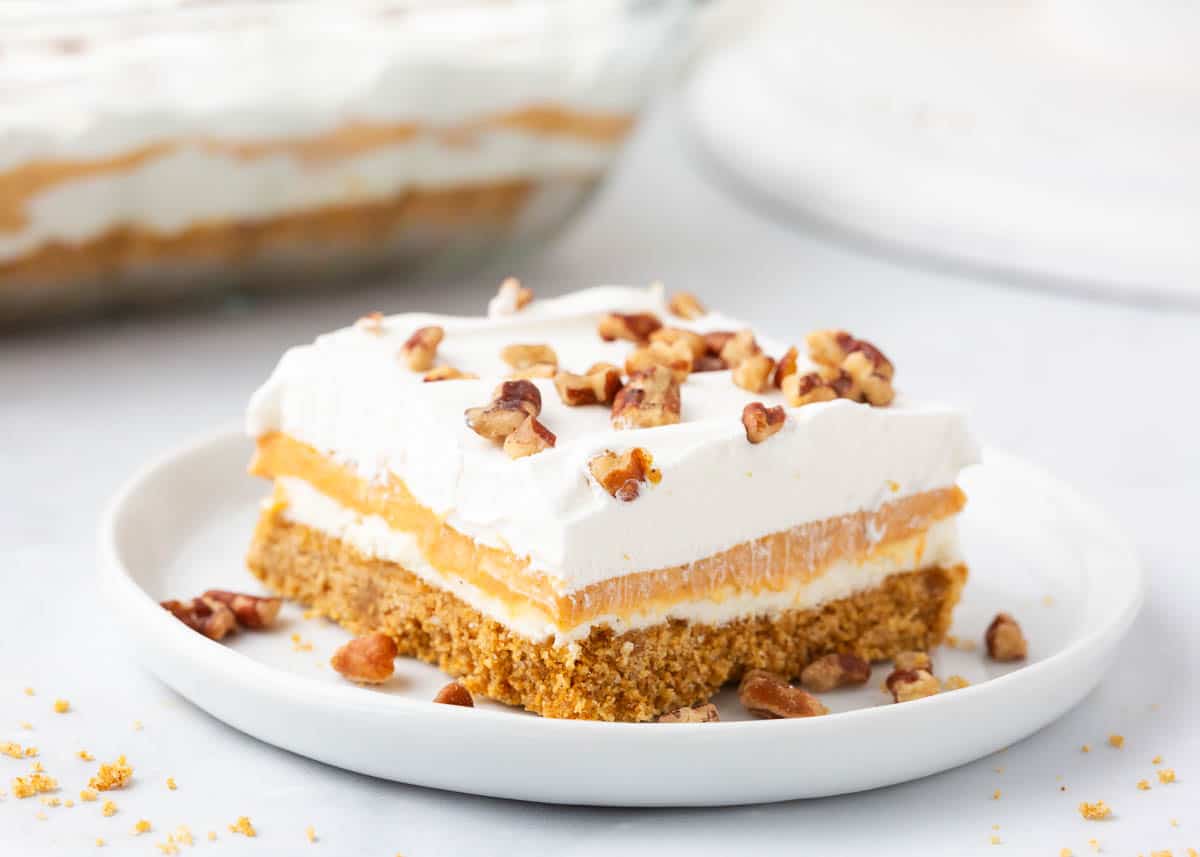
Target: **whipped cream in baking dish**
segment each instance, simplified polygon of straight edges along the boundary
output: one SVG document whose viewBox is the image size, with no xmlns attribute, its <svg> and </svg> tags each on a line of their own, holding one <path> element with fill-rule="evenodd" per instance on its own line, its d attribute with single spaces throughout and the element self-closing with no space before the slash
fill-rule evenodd
<svg viewBox="0 0 1200 857">
<path fill-rule="evenodd" d="M 402 479 L 416 500 L 477 541 L 524 555 L 564 593 L 627 574 L 685 564 L 759 537 L 805 523 L 876 508 L 891 500 L 953 485 L 959 471 L 979 458 L 961 412 L 944 405 L 911 403 L 899 396 L 890 407 L 878 408 L 841 400 L 790 408 L 783 429 L 763 444 L 748 444 L 740 415 L 746 403 L 785 404 L 778 389 L 755 394 L 735 386 L 728 371 L 693 373 L 683 385 L 681 423 L 648 429 L 613 430 L 608 407 L 563 405 L 550 379 L 534 379 L 542 398 L 541 422 L 557 435 L 557 446 L 515 461 L 464 425 L 464 409 L 488 403 L 495 385 L 513 370 L 501 360 L 500 350 L 510 344 L 547 344 L 557 352 L 559 367 L 578 373 L 599 360 L 622 364 L 632 344 L 600 340 L 596 321 L 607 312 L 654 312 L 668 324 L 701 332 L 742 329 L 745 324 L 714 312 L 690 322 L 669 316 L 661 288 L 597 287 L 551 300 L 537 300 L 515 313 L 485 319 L 410 313 L 383 318 L 379 333 L 357 324 L 288 351 L 248 406 L 247 430 L 252 437 L 279 430 L 377 481 L 391 473 Z M 616 501 L 589 476 L 588 460 L 607 449 L 622 450 L 637 446 L 648 449 L 663 477 L 629 504 Z M 426 384 L 396 356 L 416 327 L 440 325 L 446 333 L 438 349 L 439 361 L 480 378 Z M 758 342 L 768 354 L 782 355 L 788 344 L 759 335 Z M 797 342 L 816 323 L 797 329 Z"/>
</svg>

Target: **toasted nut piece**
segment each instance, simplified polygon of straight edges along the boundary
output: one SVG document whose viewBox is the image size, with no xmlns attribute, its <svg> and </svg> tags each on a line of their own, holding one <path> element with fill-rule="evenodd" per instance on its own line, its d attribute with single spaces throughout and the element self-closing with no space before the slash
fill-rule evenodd
<svg viewBox="0 0 1200 857">
<path fill-rule="evenodd" d="M 612 407 L 611 425 L 617 429 L 642 428 L 674 424 L 680 422 L 681 406 L 679 384 L 670 370 L 661 366 L 653 366 L 631 375 L 628 382 L 615 396 Z"/>
<path fill-rule="evenodd" d="M 603 489 L 612 496 L 624 502 L 635 500 L 640 492 L 640 483 L 645 482 L 657 485 L 662 479 L 661 471 L 653 467 L 653 457 L 645 448 L 636 447 L 619 454 L 609 449 L 589 460 L 589 471 Z"/>
<path fill-rule="evenodd" d="M 357 683 L 382 683 L 392 676 L 394 669 L 394 661 L 397 655 L 397 648 L 393 638 L 382 632 L 373 632 L 354 639 L 342 646 L 335 652 L 330 661 L 331 666 L 344 677 Z"/>
<path fill-rule="evenodd" d="M 750 713 L 762 718 L 786 718 L 809 717 L 827 714 L 828 710 L 820 701 L 803 689 L 792 686 L 779 675 L 758 669 L 748 671 L 743 677 L 739 686 L 739 700 Z"/>
<path fill-rule="evenodd" d="M 273 625 L 280 611 L 282 604 L 281 599 L 276 597 L 265 597 L 220 590 L 209 590 L 204 593 L 203 598 L 218 601 L 231 609 L 239 625 L 254 630 L 266 629 Z"/>
<path fill-rule="evenodd" d="M 531 289 L 524 288 L 516 278 L 510 277 L 504 280 L 499 287 L 497 295 L 488 302 L 488 316 L 492 318 L 514 314 L 522 309 L 532 301 L 533 293 Z"/>
<path fill-rule="evenodd" d="M 1027 655 L 1027 642 L 1017 621 L 1008 613 L 1002 612 L 997 614 L 988 627 L 985 634 L 986 649 L 990 658 L 997 661 L 1012 661 L 1024 659 Z"/>
<path fill-rule="evenodd" d="M 745 359 L 761 352 L 752 331 L 748 329 L 740 330 L 722 346 L 719 355 L 729 366 L 735 368 Z"/>
<path fill-rule="evenodd" d="M 850 354 L 860 352 L 870 361 L 876 373 L 891 381 L 894 377 L 894 367 L 882 352 L 870 342 L 860 340 L 843 330 L 821 330 L 809 334 L 807 340 L 810 356 L 813 362 L 832 367 L 842 367 Z"/>
<path fill-rule="evenodd" d="M 584 374 L 587 375 L 592 375 L 601 372 L 605 372 L 612 370 L 620 373 L 620 367 L 613 363 L 601 361 L 593 364 L 587 368 Z"/>
<path fill-rule="evenodd" d="M 806 689 L 813 692 L 823 692 L 849 685 L 862 685 L 870 679 L 871 667 L 867 661 L 853 653 L 838 653 L 824 656 L 807 665 L 801 674 L 801 682 Z"/>
<path fill-rule="evenodd" d="M 848 356 L 842 367 L 843 372 L 852 379 L 857 388 L 868 403 L 875 406 L 886 406 L 892 402 L 895 394 L 890 380 L 877 372 L 874 366 L 864 352 L 858 351 Z"/>
<path fill-rule="evenodd" d="M 474 707 L 473 697 L 463 685 L 457 682 L 453 682 L 444 686 L 432 700 L 436 703 L 454 705 L 464 707 Z"/>
<path fill-rule="evenodd" d="M 931 673 L 923 669 L 907 670 L 896 669 L 886 678 L 886 687 L 892 695 L 895 702 L 906 702 L 940 693 L 940 685 L 938 681 Z"/>
<path fill-rule="evenodd" d="M 168 600 L 160 604 L 188 627 L 215 641 L 219 641 L 236 628 L 236 619 L 232 610 L 225 604 L 212 598 L 202 596 L 188 601 Z"/>
<path fill-rule="evenodd" d="M 555 364 L 539 363 L 522 369 L 515 370 L 507 377 L 513 380 L 542 378 L 553 378 L 558 370 Z"/>
<path fill-rule="evenodd" d="M 817 373 L 832 389 L 838 398 L 842 398 L 860 402 L 864 400 L 863 392 L 856 379 L 842 368 L 827 367 L 823 366 L 818 369 Z"/>
<path fill-rule="evenodd" d="M 768 408 L 758 401 L 745 406 L 742 415 L 742 422 L 746 432 L 747 440 L 754 445 L 762 442 L 779 431 L 783 426 L 786 419 L 786 413 L 782 405 Z"/>
<path fill-rule="evenodd" d="M 797 407 L 816 402 L 832 401 L 838 397 L 835 389 L 816 372 L 802 374 L 794 373 L 785 377 L 782 382 L 782 390 L 790 406 Z"/>
<path fill-rule="evenodd" d="M 449 366 L 439 366 L 431 370 L 424 376 L 423 381 L 425 383 L 464 379 L 477 379 L 479 376 L 473 373 L 465 372 Z"/>
<path fill-rule="evenodd" d="M 381 312 L 374 311 L 359 318 L 356 323 L 356 327 L 368 334 L 376 336 L 382 335 L 383 331 L 383 316 Z"/>
<path fill-rule="evenodd" d="M 659 716 L 656 722 L 663 723 L 696 723 L 719 722 L 719 714 L 715 705 L 710 702 L 688 707 L 686 706 L 669 711 Z"/>
<path fill-rule="evenodd" d="M 679 342 L 684 342 L 690 350 L 693 360 L 707 355 L 707 348 L 703 336 L 697 333 L 679 328 L 669 327 L 664 327 L 653 332 L 650 336 L 650 343 L 662 343 L 669 346 L 674 345 Z"/>
<path fill-rule="evenodd" d="M 934 672 L 933 663 L 928 653 L 921 651 L 904 651 L 897 654 L 893 659 L 894 668 L 901 671 L 922 670 L 932 673 Z"/>
<path fill-rule="evenodd" d="M 602 317 L 598 323 L 598 334 L 606 341 L 613 341 L 619 339 L 642 343 L 647 341 L 652 333 L 663 326 L 658 317 L 651 313 L 623 314 L 610 313 Z"/>
<path fill-rule="evenodd" d="M 690 373 L 693 363 L 693 357 L 687 342 L 677 341 L 672 344 L 659 341 L 637 349 L 626 358 L 625 369 L 629 376 L 657 365 L 669 369 L 677 382 L 682 383 Z"/>
<path fill-rule="evenodd" d="M 717 356 L 710 355 L 706 355 L 693 360 L 692 373 L 700 373 L 725 370 L 729 368 L 723 359 Z"/>
<path fill-rule="evenodd" d="M 509 457 L 515 459 L 535 454 L 555 446 L 556 442 L 556 435 L 548 429 L 533 416 L 528 416 L 523 423 L 504 440 L 503 449 Z"/>
<path fill-rule="evenodd" d="M 527 380 L 510 380 L 503 382 L 495 389 L 492 402 L 486 407 L 469 408 L 465 412 L 466 423 L 480 436 L 497 441 L 502 441 L 515 431 L 530 416 L 537 416 L 541 409 L 540 393 L 535 385 Z"/>
<path fill-rule="evenodd" d="M 714 331 L 703 334 L 707 354 L 711 356 L 720 356 L 725 345 L 734 338 L 735 334 L 733 331 Z"/>
<path fill-rule="evenodd" d="M 790 375 L 797 374 L 798 352 L 797 347 L 791 346 L 780 359 L 776 365 L 772 380 L 775 387 L 782 389 L 783 380 Z"/>
<path fill-rule="evenodd" d="M 558 372 L 554 377 L 555 387 L 563 403 L 569 406 L 577 406 L 593 404 L 610 404 L 622 385 L 620 370 L 611 364 L 595 364 L 586 375 L 578 375 L 567 372 Z"/>
<path fill-rule="evenodd" d="M 550 346 L 543 344 L 513 344 L 502 348 L 500 355 L 502 360 L 510 366 L 518 370 L 527 369 L 536 365 L 549 365 L 556 368 L 558 362 L 556 353 Z"/>
<path fill-rule="evenodd" d="M 732 379 L 736 385 L 751 392 L 760 393 L 768 387 L 775 364 L 773 358 L 763 354 L 754 354 L 741 361 L 734 369 L 732 373 Z"/>
<path fill-rule="evenodd" d="M 432 368 L 436 354 L 437 348 L 444 336 L 443 328 L 439 326 L 426 326 L 417 329 L 405 343 L 401 350 L 400 355 L 412 371 L 426 372 Z"/>
<path fill-rule="evenodd" d="M 707 314 L 707 310 L 695 295 L 689 292 L 676 292 L 669 298 L 668 309 L 672 314 L 682 318 L 692 320 Z"/>
</svg>

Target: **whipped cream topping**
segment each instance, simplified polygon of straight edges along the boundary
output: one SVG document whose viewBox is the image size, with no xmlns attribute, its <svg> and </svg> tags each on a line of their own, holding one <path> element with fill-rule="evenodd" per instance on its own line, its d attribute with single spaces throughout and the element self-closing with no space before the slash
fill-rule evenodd
<svg viewBox="0 0 1200 857">
<path fill-rule="evenodd" d="M 745 591 L 719 600 L 684 600 L 663 609 L 636 612 L 627 616 L 603 615 L 568 628 L 557 627 L 535 610 L 506 603 L 457 577 L 442 574 L 427 562 L 414 536 L 392 528 L 379 516 L 363 516 L 317 491 L 303 480 L 286 477 L 279 480 L 288 503 L 282 512 L 284 519 L 340 540 L 364 556 L 397 563 L 431 586 L 447 590 L 467 604 L 517 634 L 534 641 L 550 638 L 559 646 L 584 640 L 594 626 L 608 625 L 618 634 L 662 623 L 671 618 L 717 626 L 748 616 L 774 615 L 785 610 L 809 609 L 880 585 L 888 575 L 925 567 L 948 567 L 961 562 L 955 520 L 949 519 L 936 522 L 924 533 L 893 544 L 863 562 L 837 561 L 828 566 L 813 580 L 796 581 L 782 590 Z"/>
<path fill-rule="evenodd" d="M 746 403 L 785 404 L 779 390 L 753 394 L 734 385 L 728 371 L 692 374 L 682 386 L 682 419 L 678 425 L 618 431 L 611 428 L 608 407 L 565 407 L 549 379 L 534 380 L 542 395 L 541 421 L 558 436 L 555 448 L 515 461 L 464 425 L 464 409 L 489 402 L 495 385 L 512 370 L 499 357 L 502 347 L 516 343 L 551 345 L 564 369 L 579 372 L 598 360 L 622 364 L 633 344 L 600 340 L 596 321 L 606 312 L 655 312 L 667 324 L 702 332 L 741 329 L 745 324 L 714 312 L 690 322 L 669 316 L 661 288 L 597 287 L 552 300 L 537 300 L 515 314 L 488 319 L 412 313 L 384 318 L 381 335 L 353 325 L 286 352 L 269 380 L 252 396 L 246 427 L 252 437 L 279 430 L 351 467 L 369 481 L 399 476 L 416 499 L 475 540 L 526 555 L 562 594 L 626 574 L 686 564 L 747 541 L 808 522 L 875 508 L 891 500 L 952 485 L 961 468 L 978 460 L 978 449 L 960 412 L 945 405 L 909 403 L 901 394 L 890 408 L 876 408 L 843 400 L 789 409 L 785 428 L 762 445 L 747 442 L 740 416 Z M 649 450 L 663 479 L 629 504 L 614 499 L 590 478 L 586 464 L 596 454 L 636 446 Z M 480 379 L 425 383 L 396 356 L 415 328 L 439 324 L 446 332 L 438 351 L 439 362 L 480 375 Z M 780 356 L 788 344 L 759 334 L 758 341 L 769 355 Z M 820 322 L 811 319 L 796 328 L 796 341 Z"/>
</svg>

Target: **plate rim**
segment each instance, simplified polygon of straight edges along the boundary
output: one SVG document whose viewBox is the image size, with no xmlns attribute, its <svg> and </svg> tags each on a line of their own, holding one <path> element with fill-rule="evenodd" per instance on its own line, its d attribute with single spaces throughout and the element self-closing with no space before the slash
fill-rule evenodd
<svg viewBox="0 0 1200 857">
<path fill-rule="evenodd" d="M 499 731 L 512 740 L 588 741 L 598 750 L 597 740 L 627 751 L 651 744 L 670 753 L 694 746 L 699 729 L 708 739 L 760 741 L 765 737 L 810 741 L 848 729 L 898 731 L 923 718 L 938 707 L 980 707 L 984 700 L 1005 701 L 1009 688 L 1054 675 L 1087 657 L 1087 650 L 1114 645 L 1128 632 L 1145 599 L 1145 576 L 1134 547 L 1122 528 L 1095 503 L 1035 464 L 994 448 L 985 448 L 982 467 L 992 463 L 1013 463 L 1036 472 L 1070 495 L 1089 524 L 1103 525 L 1112 544 L 1121 550 L 1120 566 L 1129 573 L 1129 598 L 1104 616 L 1108 619 L 1097 627 L 1085 628 L 1059 650 L 1022 668 L 961 689 L 897 706 L 881 705 L 849 710 L 821 718 L 736 721 L 702 724 L 673 724 L 671 729 L 645 728 L 656 724 L 546 718 L 515 710 L 463 709 L 405 696 L 375 693 L 356 686 L 336 684 L 282 670 L 193 632 L 160 607 L 158 602 L 139 584 L 124 556 L 120 534 L 136 498 L 156 477 L 199 456 L 219 454 L 224 446 L 252 443 L 241 431 L 224 428 L 198 435 L 150 458 L 124 481 L 108 503 L 99 524 L 98 565 L 102 591 L 111 604 L 143 626 L 127 635 L 149 634 L 174 656 L 208 673 L 218 673 L 229 686 L 254 694 L 294 700 L 301 706 L 396 720 L 433 718 L 455 724 L 475 737 Z M 334 765 L 399 781 L 413 782 L 304 751 L 251 731 L 258 740 Z M 187 683 L 139 658 L 147 669 L 202 710 L 210 711 L 209 705 L 180 686 Z M 615 805 L 709 805 L 739 802 L 735 800 L 668 800 L 658 803 L 636 800 Z M 480 794 L 569 803 L 609 803 L 527 796 L 465 787 L 459 790 Z M 1041 724 L 1049 723 L 1078 703 L 1078 699 Z M 212 715 L 241 731 L 248 731 L 222 715 Z M 934 769 L 946 770 L 971 759 L 963 759 Z M 1089 680 L 1085 693 L 1100 680 Z"/>
</svg>

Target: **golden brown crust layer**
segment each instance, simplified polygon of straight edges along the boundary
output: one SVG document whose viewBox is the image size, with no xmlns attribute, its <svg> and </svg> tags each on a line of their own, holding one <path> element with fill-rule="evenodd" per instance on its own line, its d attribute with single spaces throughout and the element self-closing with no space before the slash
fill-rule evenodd
<svg viewBox="0 0 1200 857">
<path fill-rule="evenodd" d="M 363 515 L 379 515 L 394 529 L 414 535 L 426 560 L 442 573 L 460 576 L 487 594 L 510 602 L 516 594 L 522 603 L 532 603 L 557 627 L 573 627 L 594 617 L 668 606 L 679 601 L 718 597 L 749 589 L 783 590 L 788 585 L 817 578 L 832 563 L 840 560 L 863 561 L 900 542 L 922 534 L 932 523 L 957 513 L 966 502 L 962 491 L 955 486 L 900 498 L 871 512 L 865 511 L 804 524 L 746 542 L 689 564 L 625 575 L 560 595 L 548 577 L 508 550 L 479 544 L 418 503 L 401 480 L 393 475 L 385 482 L 370 482 L 302 442 L 276 431 L 260 437 L 250 473 L 270 478 L 288 476 L 303 479 L 322 494 Z"/>
<path fill-rule="evenodd" d="M 881 586 L 810 610 L 789 611 L 775 618 L 755 617 L 716 627 L 677 621 L 616 636 L 607 626 L 596 629 L 576 647 L 531 641 L 512 633 L 447 592 L 433 588 L 397 564 L 365 557 L 348 545 L 306 527 L 286 521 L 274 507 L 261 516 L 247 560 L 250 570 L 272 589 L 306 604 L 358 634 L 381 629 L 395 638 L 400 652 L 428 661 L 460 679 L 468 690 L 551 717 L 643 722 L 672 709 L 705 701 L 724 684 L 738 679 L 745 670 L 759 668 L 795 678 L 812 659 L 834 652 L 852 652 L 870 660 L 884 660 L 903 650 L 926 650 L 942 640 L 968 574 L 965 565 L 889 575 Z"/>
</svg>

